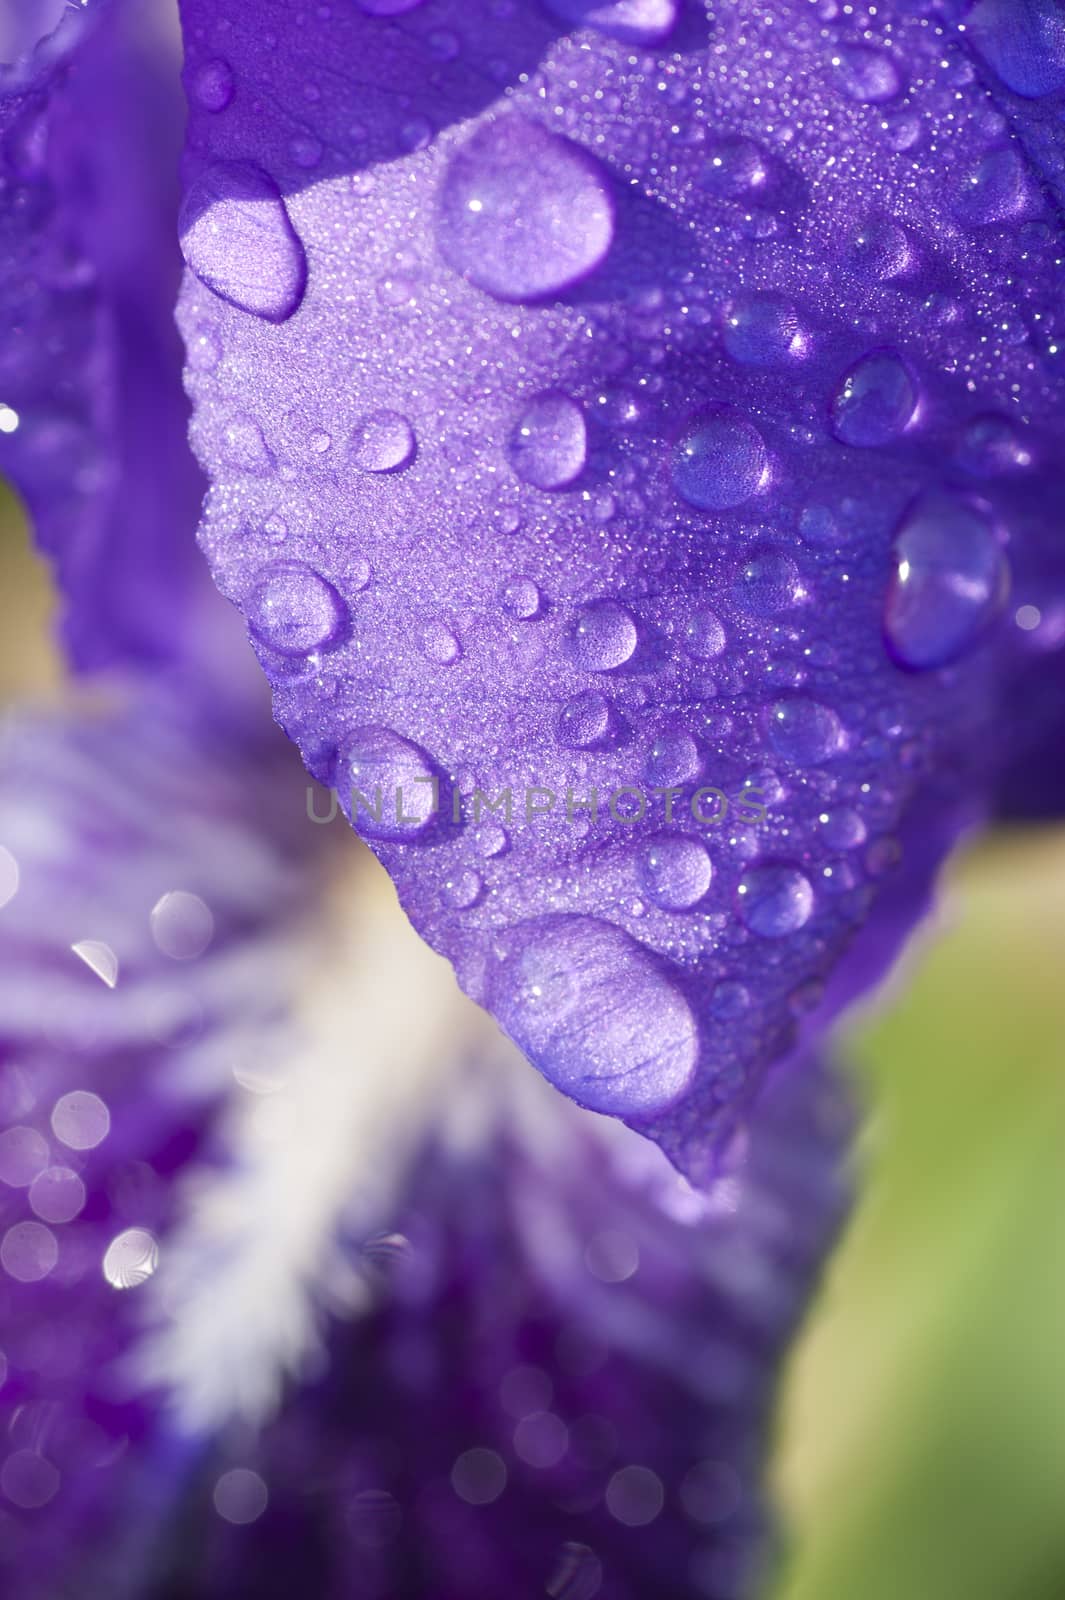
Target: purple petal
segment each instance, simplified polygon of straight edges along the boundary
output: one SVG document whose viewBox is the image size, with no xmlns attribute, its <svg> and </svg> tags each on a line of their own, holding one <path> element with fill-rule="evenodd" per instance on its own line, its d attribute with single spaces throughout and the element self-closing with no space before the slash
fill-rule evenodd
<svg viewBox="0 0 1065 1600">
<path fill-rule="evenodd" d="M 912 12 L 826 22 L 809 5 L 736 3 L 713 22 L 692 2 L 663 20 L 659 54 L 639 54 L 627 34 L 640 5 L 524 5 L 502 20 L 489 5 L 350 6 L 298 17 L 280 5 L 229 8 L 184 0 L 189 96 L 187 275 L 179 313 L 188 348 L 196 448 L 212 482 L 202 540 L 221 590 L 247 614 L 282 724 L 385 862 L 416 925 L 552 1081 L 586 1105 L 621 1115 L 658 1139 L 693 1174 L 772 1061 L 878 976 L 928 897 L 938 860 L 1061 720 L 1062 627 L 1059 228 L 1046 176 L 1056 160 L 982 82 L 974 48 L 1009 82 L 1028 69 L 995 61 L 993 5 L 972 40 Z M 1059 89 L 1030 77 L 1001 92 L 1053 123 Z M 1046 687 L 1021 726 L 1009 708 L 1028 669 Z M 1053 78 L 1063 47 L 1036 2 L 1030 11 Z"/>
<path fill-rule="evenodd" d="M 184 441 L 188 413 L 180 385 L 180 354 L 170 315 L 179 273 L 173 223 L 181 107 L 174 80 L 173 47 L 155 10 L 126 0 L 97 1 L 84 15 L 66 9 L 66 21 L 28 65 L 0 69 L 0 291 L 5 330 L 0 359 L 0 468 L 24 498 L 37 538 L 53 562 L 66 605 L 64 637 L 76 666 L 95 667 L 122 660 L 169 659 L 187 652 L 199 567 L 189 543 L 203 486 Z"/>
</svg>

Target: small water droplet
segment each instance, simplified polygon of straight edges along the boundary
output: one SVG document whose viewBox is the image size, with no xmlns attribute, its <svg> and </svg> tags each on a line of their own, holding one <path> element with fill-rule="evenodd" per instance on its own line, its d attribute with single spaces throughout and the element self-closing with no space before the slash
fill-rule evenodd
<svg viewBox="0 0 1065 1600">
<path fill-rule="evenodd" d="M 958 450 L 959 464 L 974 477 L 990 478 L 1031 465 L 1031 454 L 1013 423 L 1005 417 L 990 414 L 975 418 L 967 425 Z"/>
<path fill-rule="evenodd" d="M 628 608 L 619 602 L 606 598 L 592 601 L 580 608 L 567 640 L 569 655 L 577 666 L 588 671 L 603 671 L 617 668 L 625 664 L 634 654 L 638 640 L 636 621 Z"/>
<path fill-rule="evenodd" d="M 484 884 L 481 874 L 471 868 L 457 871 L 449 877 L 444 887 L 444 893 L 448 902 L 457 909 L 468 909 L 475 905 L 482 895 Z"/>
<path fill-rule="evenodd" d="M 702 510 L 724 510 L 742 505 L 761 488 L 768 475 L 768 456 L 762 435 L 746 418 L 729 406 L 716 405 L 703 410 L 691 419 L 674 448 L 672 466 L 673 483 L 680 494 L 690 505 Z"/>
<path fill-rule="evenodd" d="M 699 840 L 682 836 L 664 836 L 644 844 L 638 855 L 637 874 L 641 886 L 654 902 L 665 909 L 677 911 L 688 910 L 699 902 L 708 891 L 712 877 L 712 863 L 706 848 Z"/>
<path fill-rule="evenodd" d="M 1038 197 L 1030 181 L 1024 158 L 1018 150 L 1011 146 L 988 153 L 970 172 L 963 181 L 955 209 L 960 219 L 972 225 L 983 226 L 1017 220 L 1034 208 Z"/>
<path fill-rule="evenodd" d="M 907 509 L 893 541 L 895 572 L 885 601 L 884 628 L 890 652 L 901 665 L 917 670 L 941 667 L 961 657 L 980 641 L 991 622 L 1001 613 L 1009 591 L 1009 568 L 1000 533 L 988 507 L 974 498 L 944 491 L 925 494 Z"/>
<path fill-rule="evenodd" d="M 501 599 L 502 608 L 507 615 L 517 620 L 532 620 L 540 613 L 542 599 L 539 588 L 531 579 L 524 577 L 515 577 L 508 581 L 502 592 Z"/>
<path fill-rule="evenodd" d="M 648 1115 L 665 1109 L 686 1090 L 694 1074 L 700 1048 L 696 1020 L 686 999 L 648 950 L 614 925 L 589 916 L 548 916 L 516 925 L 501 938 L 501 953 L 490 976 L 489 1002 L 501 1025 L 551 1082 L 588 1108 L 617 1115 Z"/>
<path fill-rule="evenodd" d="M 663 787 L 680 785 L 696 777 L 701 770 L 702 762 L 696 742 L 688 732 L 673 729 L 664 731 L 655 738 L 648 753 L 644 769 L 645 775 L 650 782 Z"/>
<path fill-rule="evenodd" d="M 872 278 L 884 281 L 904 275 L 913 264 L 913 253 L 906 232 L 893 218 L 885 216 L 872 216 L 866 220 L 855 237 L 851 249 L 851 258 L 855 267 Z"/>
<path fill-rule="evenodd" d="M 441 187 L 437 219 L 437 239 L 441 253 L 450 266 L 476 286 L 503 300 L 530 301 L 561 293 L 583 279 L 603 261 L 614 238 L 614 209 L 606 173 L 597 160 L 580 146 L 525 117 L 509 113 L 484 125 L 452 155 Z"/>
<path fill-rule="evenodd" d="M 562 489 L 574 482 L 584 468 L 587 455 L 587 432 L 583 410 L 571 397 L 558 391 L 547 391 L 533 397 L 524 408 L 510 435 L 507 446 L 508 458 L 515 472 L 524 482 L 545 491 Z"/>
<path fill-rule="evenodd" d="M 690 617 L 686 625 L 684 636 L 685 647 L 692 656 L 700 660 L 714 660 L 724 652 L 726 641 L 724 626 L 715 612 L 705 608 L 698 608 Z"/>
<path fill-rule="evenodd" d="M 840 750 L 843 737 L 839 718 L 831 708 L 809 699 L 799 696 L 778 701 L 772 706 L 769 719 L 770 741 L 777 753 L 790 762 L 800 766 L 812 766 L 828 759 Z"/>
<path fill-rule="evenodd" d="M 739 569 L 734 587 L 736 602 L 751 615 L 768 616 L 779 614 L 795 604 L 802 593 L 798 570 L 793 559 L 784 552 L 769 548 L 753 551 Z"/>
<path fill-rule="evenodd" d="M 723 341 L 728 354 L 741 364 L 753 366 L 772 366 L 780 364 L 795 354 L 798 344 L 798 318 L 794 306 L 778 296 L 752 293 L 736 297 L 727 308 L 723 326 Z"/>
<path fill-rule="evenodd" d="M 712 193 L 722 198 L 735 200 L 747 198 L 765 188 L 769 174 L 768 164 L 764 151 L 753 141 L 744 137 L 730 137 L 718 140 L 708 149 L 706 162 L 701 174 L 701 184 Z"/>
<path fill-rule="evenodd" d="M 844 374 L 833 398 L 831 409 L 831 425 L 835 436 L 843 442 L 857 447 L 871 447 L 889 443 L 902 434 L 913 418 L 917 406 L 918 390 L 911 372 L 900 356 L 890 349 L 869 351 Z"/>
<path fill-rule="evenodd" d="M 296 560 L 277 560 L 260 569 L 247 604 L 247 620 L 252 632 L 263 644 L 283 655 L 297 657 L 338 643 L 346 627 L 349 615 L 344 601 L 335 587 L 307 564 Z"/>
<path fill-rule="evenodd" d="M 184 196 L 179 223 L 182 251 L 191 270 L 216 295 L 240 309 L 272 322 L 282 322 L 293 315 L 303 300 L 307 275 L 306 257 L 276 183 L 263 171 L 249 162 L 218 162 L 207 167 L 192 183 Z"/>
<path fill-rule="evenodd" d="M 741 878 L 737 894 L 737 907 L 741 919 L 746 926 L 762 937 L 777 938 L 797 931 L 809 920 L 814 904 L 813 890 L 807 877 L 797 868 L 784 863 L 766 863 L 749 868 Z"/>
<path fill-rule="evenodd" d="M 847 96 L 861 104 L 881 104 L 895 97 L 900 91 L 902 85 L 897 63 L 886 51 L 867 46 L 843 46 L 832 60 L 839 84 Z"/>
<path fill-rule="evenodd" d="M 191 97 L 204 109 L 213 113 L 218 113 L 226 109 L 232 101 L 234 90 L 234 79 L 232 69 L 224 59 L 217 58 L 203 63 L 192 73 L 190 83 Z"/>
<path fill-rule="evenodd" d="M 395 410 L 381 409 L 364 417 L 353 432 L 351 443 L 351 455 L 356 468 L 365 473 L 388 473 L 400 471 L 412 462 L 416 449 L 416 438 L 408 418 Z"/>
<path fill-rule="evenodd" d="M 440 665 L 451 666 L 461 659 L 462 653 L 461 643 L 452 630 L 446 623 L 437 619 L 427 624 L 422 633 L 422 649 L 427 658 Z"/>
</svg>

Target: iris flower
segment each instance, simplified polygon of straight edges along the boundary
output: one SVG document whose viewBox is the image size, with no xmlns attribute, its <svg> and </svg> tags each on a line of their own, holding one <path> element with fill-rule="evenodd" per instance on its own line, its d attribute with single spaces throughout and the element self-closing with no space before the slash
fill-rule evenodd
<svg viewBox="0 0 1065 1600">
<path fill-rule="evenodd" d="M 25 712 L 10 736 L 0 858 L 4 952 L 4 1322 L 11 1388 L 5 1551 L 17 1593 L 179 1593 L 552 1594 L 751 1593 L 765 1548 L 758 1478 L 775 1367 L 839 1212 L 844 1116 L 820 1049 L 839 1010 L 880 981 L 928 905 L 940 863 L 975 826 L 1059 810 L 1063 655 L 1061 226 L 1065 32 L 1055 0 L 949 0 L 843 7 L 830 0 L 308 0 L 182 0 L 184 148 L 174 20 L 161 2 L 29 0 L 0 24 L 0 469 L 19 492 L 64 601 L 63 640 L 81 690 L 63 713 Z M 445 970 L 426 951 L 375 949 L 368 883 L 323 821 L 336 805 L 387 869 L 413 926 L 518 1048 L 470 1034 Z M 244 622 L 281 724 L 318 788 L 287 759 L 205 570 Z M 518 1051 L 559 1091 L 535 1095 Z"/>
</svg>

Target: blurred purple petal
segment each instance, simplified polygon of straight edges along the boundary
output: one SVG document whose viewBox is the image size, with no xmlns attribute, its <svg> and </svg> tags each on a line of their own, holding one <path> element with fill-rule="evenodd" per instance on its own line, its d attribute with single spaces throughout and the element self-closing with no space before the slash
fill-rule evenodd
<svg viewBox="0 0 1065 1600">
<path fill-rule="evenodd" d="M 0 468 L 24 498 L 39 544 L 53 562 L 64 600 L 64 640 L 77 667 L 187 655 L 199 567 L 189 541 L 203 487 L 185 443 L 187 408 L 180 386 L 180 354 L 170 315 L 179 275 L 174 230 L 177 161 L 182 119 L 173 40 L 165 37 L 166 11 L 125 0 L 97 0 L 83 13 L 64 7 L 66 20 L 27 68 L 0 68 L 0 297 L 6 330 L 0 355 Z"/>
</svg>

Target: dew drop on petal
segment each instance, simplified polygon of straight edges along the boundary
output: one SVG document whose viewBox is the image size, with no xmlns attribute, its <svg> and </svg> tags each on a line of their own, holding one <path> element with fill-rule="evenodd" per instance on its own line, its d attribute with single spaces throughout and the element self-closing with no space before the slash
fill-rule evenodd
<svg viewBox="0 0 1065 1600">
<path fill-rule="evenodd" d="M 774 750 L 785 760 L 800 766 L 816 765 L 837 753 L 842 745 L 842 728 L 837 714 L 829 707 L 804 697 L 797 696 L 777 701 L 771 708 L 769 716 L 769 737 Z"/>
<path fill-rule="evenodd" d="M 247 620 L 252 632 L 261 643 L 282 655 L 296 657 L 327 647 L 338 640 L 348 621 L 347 606 L 336 588 L 306 563 L 296 560 L 278 560 L 260 568 L 247 603 Z"/>
<path fill-rule="evenodd" d="M 648 842 L 640 849 L 637 865 L 638 880 L 642 888 L 656 904 L 667 910 L 679 911 L 689 909 L 700 901 L 709 889 L 712 877 L 712 861 L 704 845 L 697 839 L 680 836 L 665 836 Z"/>
<path fill-rule="evenodd" d="M 892 542 L 895 570 L 885 601 L 884 631 L 891 654 L 901 665 L 916 670 L 940 667 L 960 658 L 980 641 L 991 622 L 1001 613 L 1009 591 L 1008 561 L 998 528 L 987 506 L 973 497 L 942 491 L 922 495 L 906 512 Z"/>
<path fill-rule="evenodd" d="M 727 405 L 716 405 L 699 413 L 691 419 L 674 448 L 672 464 L 673 482 L 680 495 L 691 505 L 702 510 L 722 510 L 736 507 L 744 503 L 760 489 L 768 473 L 768 456 L 764 440 L 756 428 L 743 416 Z"/>
<path fill-rule="evenodd" d="M 716 141 L 709 149 L 701 177 L 702 185 L 719 198 L 737 200 L 750 198 L 766 186 L 769 173 L 765 152 L 753 141 L 744 137 L 730 137 Z"/>
<path fill-rule="evenodd" d="M 619 602 L 605 598 L 592 601 L 580 608 L 568 637 L 568 651 L 575 665 L 586 671 L 603 671 L 617 668 L 625 664 L 634 654 L 638 640 L 637 626 L 631 611 Z"/>
<path fill-rule="evenodd" d="M 210 165 L 190 186 L 183 201 L 179 223 L 182 251 L 191 270 L 216 295 L 240 309 L 275 323 L 291 317 L 302 302 L 307 280 L 306 257 L 276 183 L 261 169 L 249 162 L 220 162 Z"/>
<path fill-rule="evenodd" d="M 226 109 L 232 101 L 234 90 L 234 77 L 229 63 L 219 57 L 202 63 L 191 75 L 189 88 L 192 99 L 207 112 L 218 113 Z"/>
<path fill-rule="evenodd" d="M 587 916 L 559 915 L 518 924 L 502 936 L 501 949 L 490 976 L 489 997 L 492 1010 L 508 1034 L 553 1084 L 590 1109 L 623 1116 L 649 1115 L 666 1108 L 688 1087 L 696 1068 L 699 1046 L 697 1022 L 685 997 L 650 952 L 613 924 Z"/>
<path fill-rule="evenodd" d="M 796 931 L 805 925 L 812 913 L 814 902 L 813 890 L 807 877 L 797 868 L 784 863 L 764 863 L 750 868 L 741 878 L 737 894 L 737 906 L 741 920 L 751 930 L 762 937 L 778 938 Z"/>
<path fill-rule="evenodd" d="M 831 405 L 831 422 L 833 433 L 841 442 L 860 447 L 873 447 L 891 442 L 904 431 L 914 416 L 918 399 L 917 387 L 910 370 L 897 353 L 885 349 L 870 352 L 861 358 L 845 373 L 838 386 Z"/>
<path fill-rule="evenodd" d="M 886 52 L 869 46 L 843 46 L 833 58 L 833 64 L 840 86 L 848 97 L 861 104 L 881 104 L 895 97 L 900 91 L 902 85 L 896 61 Z"/>
<path fill-rule="evenodd" d="M 355 729 L 347 738 L 337 769 L 336 786 L 342 808 L 356 829 L 366 838 L 378 841 L 412 841 L 424 834 L 431 825 L 438 809 L 438 781 L 430 758 L 421 747 L 385 726 L 371 724 Z"/>
<path fill-rule="evenodd" d="M 416 437 L 409 421 L 403 414 L 391 409 L 382 409 L 364 417 L 353 432 L 351 444 L 351 458 L 358 470 L 367 473 L 388 473 L 400 471 L 412 462 L 416 448 Z"/>
<path fill-rule="evenodd" d="M 724 626 L 716 613 L 706 608 L 701 608 L 693 612 L 686 625 L 684 635 L 685 647 L 692 656 L 700 660 L 714 660 L 724 652 L 726 641 Z"/>
<path fill-rule="evenodd" d="M 610 728 L 610 706 L 603 695 L 593 690 L 587 690 L 570 699 L 562 708 L 558 717 L 557 734 L 560 743 L 569 749 L 591 749 L 605 740 Z"/>
<path fill-rule="evenodd" d="M 738 605 L 749 614 L 757 616 L 773 616 L 785 611 L 795 604 L 802 594 L 798 569 L 793 559 L 785 552 L 771 548 L 754 550 L 737 571 L 734 587 L 734 597 Z"/>
<path fill-rule="evenodd" d="M 548 132 L 540 123 L 515 114 L 499 116 L 480 129 L 453 153 L 440 190 L 436 229 L 440 252 L 451 267 L 476 286 L 503 300 L 530 301 L 561 293 L 589 275 L 606 257 L 614 237 L 614 209 L 606 172 L 592 155 L 564 136 Z"/>
<path fill-rule="evenodd" d="M 532 620 L 540 613 L 542 598 L 539 588 L 534 581 L 526 577 L 519 576 L 510 579 L 504 587 L 501 596 L 501 602 L 504 612 L 516 620 Z"/>
<path fill-rule="evenodd" d="M 984 226 L 1004 223 L 1022 218 L 1033 206 L 1038 198 L 1030 180 L 1024 157 L 1013 146 L 989 152 L 963 179 L 956 200 L 955 210 L 961 220 L 975 226 Z"/>
<path fill-rule="evenodd" d="M 798 333 L 798 318 L 794 306 L 789 302 L 775 295 L 750 293 L 737 296 L 727 308 L 723 325 L 723 340 L 727 353 L 742 365 L 768 367 L 781 364 L 794 352 Z"/>
<path fill-rule="evenodd" d="M 587 456 L 587 432 L 583 409 L 571 397 L 559 391 L 546 391 L 532 398 L 523 409 L 507 442 L 507 457 L 517 476 L 528 484 L 545 491 L 562 489 L 573 483 L 584 468 Z"/>
</svg>

